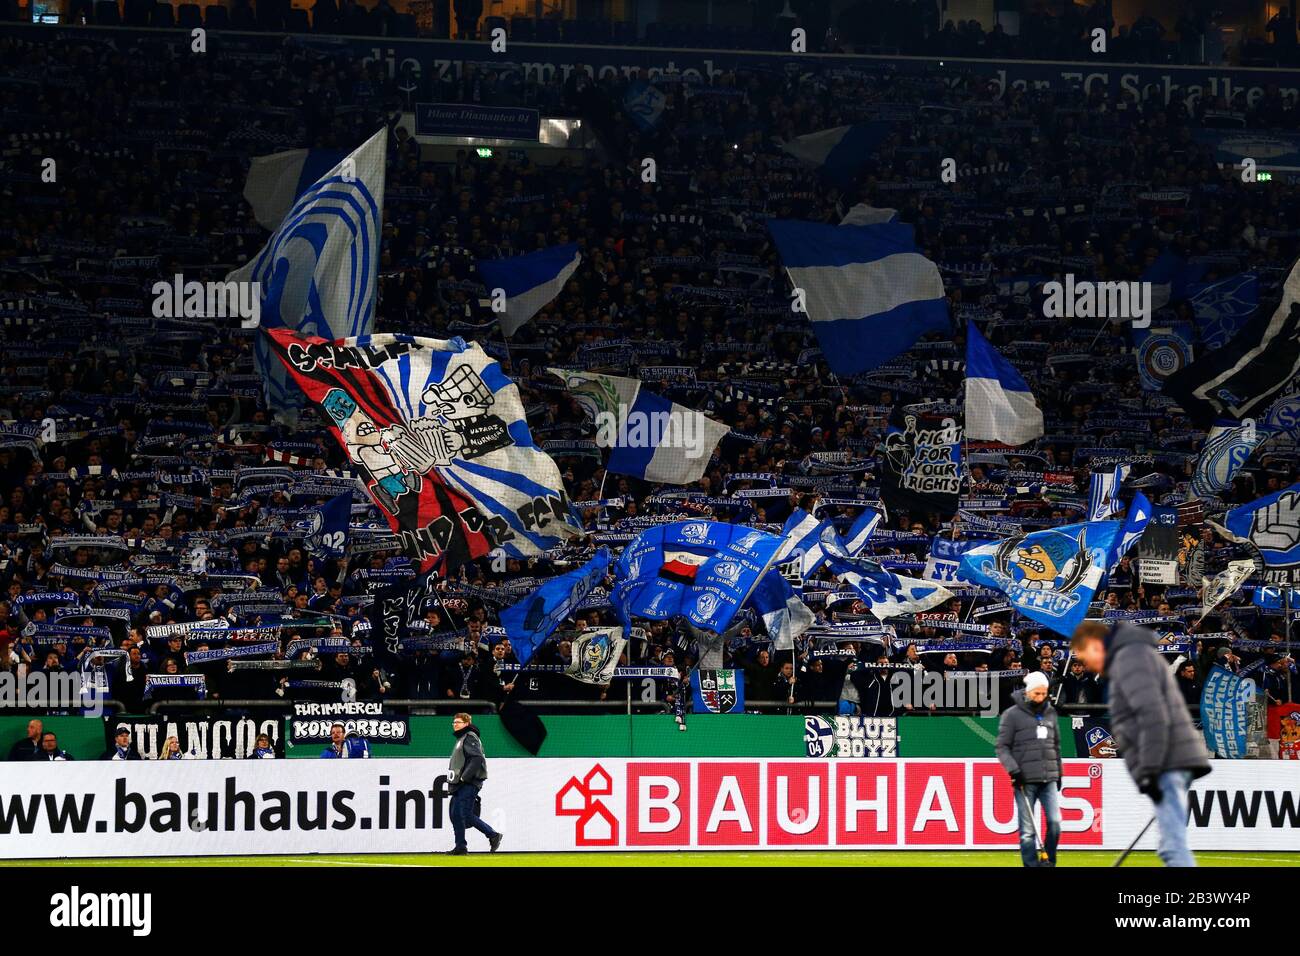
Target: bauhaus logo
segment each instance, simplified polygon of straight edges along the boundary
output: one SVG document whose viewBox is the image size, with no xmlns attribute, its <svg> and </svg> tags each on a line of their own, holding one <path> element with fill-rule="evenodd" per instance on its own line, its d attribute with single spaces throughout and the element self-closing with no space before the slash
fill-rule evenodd
<svg viewBox="0 0 1300 956">
<path fill-rule="evenodd" d="M 575 819 L 575 846 L 624 846 L 629 848 L 858 847 L 1014 846 L 1017 841 L 1015 799 L 1006 772 L 994 761 L 951 761 L 694 760 L 688 761 L 629 761 L 613 765 L 613 774 L 597 763 L 583 777 L 573 776 L 556 793 L 556 815 Z M 1101 767 L 1082 761 L 1067 761 L 1061 801 L 1063 846 L 1101 846 L 1103 842 L 1103 792 Z"/>
</svg>

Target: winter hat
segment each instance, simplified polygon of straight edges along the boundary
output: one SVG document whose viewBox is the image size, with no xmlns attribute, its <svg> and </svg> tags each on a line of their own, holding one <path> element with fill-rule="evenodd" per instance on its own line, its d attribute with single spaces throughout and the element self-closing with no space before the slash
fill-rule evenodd
<svg viewBox="0 0 1300 956">
<path fill-rule="evenodd" d="M 1038 687 L 1048 688 L 1050 683 L 1047 677 L 1043 673 L 1035 671 L 1028 674 L 1023 678 L 1026 690 L 1027 692 Z"/>
</svg>

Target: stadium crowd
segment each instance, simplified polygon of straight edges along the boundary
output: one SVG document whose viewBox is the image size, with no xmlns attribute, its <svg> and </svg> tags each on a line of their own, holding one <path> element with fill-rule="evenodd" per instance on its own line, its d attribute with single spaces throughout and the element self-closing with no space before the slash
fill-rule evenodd
<svg viewBox="0 0 1300 956">
<path fill-rule="evenodd" d="M 0 91 L 6 186 L 0 194 L 3 356 L 0 360 L 0 666 L 88 672 L 130 713 L 171 697 L 335 699 L 346 682 L 361 700 L 623 699 L 564 676 L 573 632 L 616 621 L 598 601 L 566 623 L 523 675 L 497 615 L 547 577 L 670 516 L 708 516 L 777 531 L 796 506 L 846 525 L 879 490 L 875 451 L 894 405 L 960 402 L 966 324 L 976 322 L 1025 375 L 1047 420 L 1046 437 L 1015 454 L 970 443 L 966 496 L 995 504 L 971 518 L 891 509 L 870 551 L 889 566 L 919 576 L 936 536 L 961 539 L 990 523 L 1035 528 L 1080 519 L 1091 472 L 1083 447 L 1121 450 L 1133 464 L 1131 483 L 1159 505 L 1182 506 L 1177 584 L 1142 582 L 1126 557 L 1107 585 L 1099 614 L 1158 619 L 1190 704 L 1211 661 L 1263 672 L 1271 695 L 1293 695 L 1296 679 L 1284 624 L 1239 593 L 1199 623 L 1202 581 L 1244 553 L 1206 527 L 1186 488 L 1204 434 L 1143 385 L 1128 330 L 1096 320 L 1044 319 L 1040 284 L 1067 272 L 1099 280 L 1140 280 L 1167 251 L 1204 266 L 1204 282 L 1252 272 L 1267 303 L 1298 250 L 1300 190 L 1289 178 L 1245 184 L 1194 135 L 1223 123 L 1295 131 L 1300 107 L 1273 87 L 1251 105 L 1113 98 L 1104 91 L 998 91 L 971 74 L 905 76 L 866 68 L 726 72 L 708 84 L 665 84 L 666 108 L 656 129 L 640 129 L 622 109 L 627 79 L 527 79 L 510 66 L 469 65 L 459 77 L 419 80 L 418 100 L 534 106 L 548 116 L 582 117 L 601 141 L 596 151 L 554 159 L 514 150 L 433 159 L 400 121 L 411 78 L 321 47 L 287 41 L 270 56 L 231 45 L 192 59 L 162 35 L 119 44 L 95 35 L 38 44 L 6 32 L 0 55 L 11 66 Z M 367 596 L 411 572 L 377 513 L 357 497 L 346 559 L 313 555 L 292 522 L 347 485 L 346 458 L 316 416 L 291 428 L 275 423 L 252 367 L 252 333 L 217 320 L 152 318 L 148 290 L 161 277 L 220 279 L 266 240 L 241 195 L 249 157 L 301 145 L 349 150 L 386 122 L 390 127 L 377 330 L 480 341 L 520 384 L 534 440 L 556 460 L 591 538 L 540 559 L 466 564 L 440 583 L 420 637 L 394 653 L 366 639 Z M 753 613 L 706 651 L 683 622 L 643 622 L 624 663 L 687 670 L 698 664 L 743 670 L 747 700 L 783 709 L 894 714 L 884 683 L 897 667 L 995 673 L 1047 672 L 1062 704 L 1098 704 L 1103 688 L 1067 658 L 1065 639 L 963 594 L 926 620 L 896 621 L 897 642 L 798 640 L 794 654 L 775 652 Z M 895 209 L 943 275 L 954 327 L 873 373 L 838 382 L 827 372 L 762 223 L 769 217 L 834 222 L 857 203 Z M 606 472 L 582 412 L 548 365 L 633 374 L 732 428 L 697 487 L 673 489 Z M 583 262 L 562 293 L 505 345 L 482 298 L 473 263 L 575 241 Z M 780 150 L 783 140 L 862 119 L 893 123 L 890 137 L 843 188 Z M 1293 444 L 1280 441 L 1248 462 L 1221 503 L 1242 503 L 1300 480 Z M 223 617 L 271 635 L 273 667 L 230 668 L 217 633 L 167 627 Z M 809 600 L 820 621 L 872 621 L 859 602 L 828 607 Z M 1184 299 L 1157 313 L 1154 325 L 1204 322 Z M 658 671 L 648 681 L 653 699 L 673 704 L 682 684 Z M 317 494 L 290 499 L 288 473 L 314 472 Z M 938 181 L 939 161 L 952 157 L 961 171 L 955 184 Z M 42 180 L 42 159 L 56 160 L 57 181 Z M 642 181 L 643 158 L 656 160 L 656 181 Z M 975 640 L 950 624 L 986 625 Z"/>
</svg>

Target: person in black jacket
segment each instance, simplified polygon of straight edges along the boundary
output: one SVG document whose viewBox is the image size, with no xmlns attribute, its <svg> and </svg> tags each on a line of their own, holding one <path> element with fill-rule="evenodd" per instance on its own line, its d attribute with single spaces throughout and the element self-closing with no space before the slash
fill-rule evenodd
<svg viewBox="0 0 1300 956">
<path fill-rule="evenodd" d="M 1112 735 L 1138 789 L 1153 801 L 1160 834 L 1157 853 L 1166 866 L 1195 866 L 1195 860 L 1187 843 L 1188 791 L 1192 780 L 1212 770 L 1202 735 L 1195 728 L 1174 677 L 1158 650 L 1154 632 L 1123 622 L 1112 632 L 1105 624 L 1084 621 L 1076 630 L 1070 647 L 1092 673 L 1104 674 L 1107 681 Z"/>
<path fill-rule="evenodd" d="M 40 750 L 31 759 L 38 762 L 70 761 L 74 759 L 71 755 L 59 748 L 56 735 L 52 732 L 46 732 L 42 734 Z"/>
<path fill-rule="evenodd" d="M 1025 690 L 1013 693 L 1013 705 L 1002 713 L 995 750 L 1000 762 L 1011 776 L 1016 802 L 1022 861 L 1026 867 L 1045 866 L 1054 867 L 1061 824 L 1059 793 L 1063 776 L 1056 711 L 1047 700 L 1049 681 L 1042 672 L 1032 672 L 1024 677 Z M 1041 805 L 1047 822 L 1043 843 L 1046 860 L 1040 858 L 1035 844 L 1037 835 L 1035 803 Z"/>
<path fill-rule="evenodd" d="M 40 751 L 40 744 L 43 728 L 42 722 L 38 719 L 33 719 L 28 722 L 27 729 L 27 736 L 20 740 L 11 747 L 8 756 L 8 761 L 23 761 L 34 759 Z"/>
<path fill-rule="evenodd" d="M 466 855 L 468 851 L 466 836 L 467 828 L 475 829 L 488 838 L 491 853 L 497 851 L 504 836 L 479 818 L 476 799 L 488 775 L 485 758 L 478 730 L 467 713 L 457 713 L 453 718 L 453 731 L 457 741 L 450 758 L 448 780 L 451 793 L 450 816 L 455 836 L 455 846 L 448 855 Z"/>
</svg>

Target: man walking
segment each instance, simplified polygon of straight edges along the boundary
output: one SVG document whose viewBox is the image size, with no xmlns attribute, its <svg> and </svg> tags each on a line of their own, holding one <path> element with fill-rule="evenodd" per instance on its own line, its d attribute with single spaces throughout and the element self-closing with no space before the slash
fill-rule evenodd
<svg viewBox="0 0 1300 956">
<path fill-rule="evenodd" d="M 1103 675 L 1107 680 L 1111 732 L 1139 790 L 1153 801 L 1159 832 L 1158 855 L 1166 866 L 1196 866 L 1195 860 L 1187 844 L 1188 792 L 1191 781 L 1210 772 L 1209 757 L 1200 733 L 1195 729 L 1172 672 L 1157 651 L 1157 639 L 1153 631 L 1123 622 L 1112 632 L 1103 624 L 1094 621 L 1081 624 L 1073 634 L 1072 650 L 1090 672 Z"/>
<path fill-rule="evenodd" d="M 455 837 L 455 847 L 447 852 L 451 855 L 467 855 L 466 828 L 475 829 L 487 837 L 491 852 L 495 852 L 500 846 L 503 836 L 479 818 L 475 800 L 488 776 L 486 762 L 478 730 L 467 713 L 457 713 L 453 718 L 453 731 L 457 741 L 450 758 L 448 781 L 451 790 L 450 815 Z"/>
<path fill-rule="evenodd" d="M 1054 867 L 1061 826 L 1059 792 L 1063 778 L 1057 713 L 1048 700 L 1049 680 L 1042 672 L 1032 672 L 1024 677 L 1025 689 L 1013 692 L 1012 705 L 1001 714 L 995 750 L 1000 762 L 1010 775 L 1016 802 L 1021 856 L 1025 867 L 1047 866 Z M 1040 860 L 1037 845 L 1036 804 L 1042 807 L 1046 820 L 1046 831 L 1043 842 L 1046 860 Z"/>
</svg>

